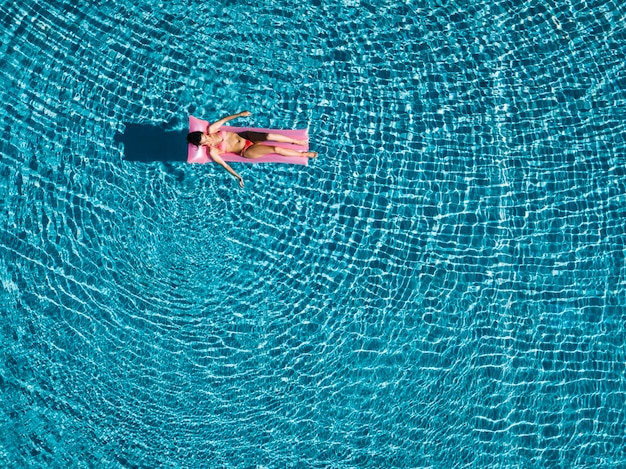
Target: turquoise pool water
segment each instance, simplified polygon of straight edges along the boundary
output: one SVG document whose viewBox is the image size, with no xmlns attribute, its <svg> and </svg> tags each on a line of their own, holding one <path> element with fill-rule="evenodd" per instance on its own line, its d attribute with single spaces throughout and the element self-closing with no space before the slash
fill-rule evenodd
<svg viewBox="0 0 626 469">
<path fill-rule="evenodd" d="M 125 0 L 86 2 L 25 0 L 0 4 L 0 83 L 2 138 L 0 142 L 0 467 L 412 468 L 503 467 L 625 468 L 626 196 L 626 34 L 622 1 L 369 2 L 364 0 L 242 2 L 132 2 Z M 308 127 L 320 159 L 305 167 L 274 165 L 237 166 L 247 183 L 243 191 L 219 168 L 172 162 L 124 162 L 124 146 L 115 138 L 132 123 L 172 131 L 184 130 L 189 112 L 209 120 L 245 109 L 254 115 L 240 122 L 265 127 Z"/>
</svg>

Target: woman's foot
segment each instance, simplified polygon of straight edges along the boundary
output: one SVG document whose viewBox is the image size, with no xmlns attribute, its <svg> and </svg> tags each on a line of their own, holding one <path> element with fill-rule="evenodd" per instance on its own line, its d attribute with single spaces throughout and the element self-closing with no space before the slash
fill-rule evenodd
<svg viewBox="0 0 626 469">
<path fill-rule="evenodd" d="M 313 159 L 318 157 L 318 153 L 316 152 L 301 152 L 302 156 L 307 157 Z"/>
</svg>

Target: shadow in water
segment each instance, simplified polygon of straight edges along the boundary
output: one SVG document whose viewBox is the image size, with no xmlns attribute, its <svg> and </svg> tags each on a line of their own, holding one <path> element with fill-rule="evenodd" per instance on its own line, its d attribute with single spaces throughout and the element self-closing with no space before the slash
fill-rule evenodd
<svg viewBox="0 0 626 469">
<path fill-rule="evenodd" d="M 187 144 L 186 137 L 188 130 L 167 131 L 159 127 L 147 125 L 135 124 L 126 124 L 125 132 L 116 134 L 115 141 L 120 142 L 124 144 L 124 159 L 128 161 L 143 162 L 153 162 L 157 161 L 166 162 L 187 162 Z"/>
</svg>

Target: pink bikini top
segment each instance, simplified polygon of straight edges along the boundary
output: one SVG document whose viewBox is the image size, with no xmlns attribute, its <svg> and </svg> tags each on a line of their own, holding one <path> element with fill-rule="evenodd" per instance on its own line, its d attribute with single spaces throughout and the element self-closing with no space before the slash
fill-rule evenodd
<svg viewBox="0 0 626 469">
<path fill-rule="evenodd" d="M 217 149 L 222 152 L 225 152 L 225 136 L 226 132 L 221 130 L 217 132 L 222 139 L 222 141 L 217 145 Z"/>
</svg>

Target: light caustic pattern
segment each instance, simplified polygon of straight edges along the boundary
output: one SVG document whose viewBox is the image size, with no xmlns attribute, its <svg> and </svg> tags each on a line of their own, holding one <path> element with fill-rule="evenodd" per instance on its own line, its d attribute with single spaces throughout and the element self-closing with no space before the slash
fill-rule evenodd
<svg viewBox="0 0 626 469">
<path fill-rule="evenodd" d="M 625 283 L 624 260 L 626 198 L 624 121 L 626 98 L 624 8 L 619 2 L 487 2 L 470 6 L 441 6 L 441 2 L 263 2 L 252 5 L 198 5 L 114 2 L 91 6 L 29 1 L 0 5 L 0 89 L 3 138 L 0 142 L 0 318 L 2 345 L 0 368 L 0 464 L 13 467 L 618 467 L 625 464 Z M 237 123 L 263 127 L 308 128 L 319 159 L 304 168 L 287 165 L 239 165 L 246 189 L 214 165 L 126 162 L 116 136 L 130 123 L 183 131 L 189 113 L 209 119 L 247 109 L 254 115 Z"/>
</svg>

